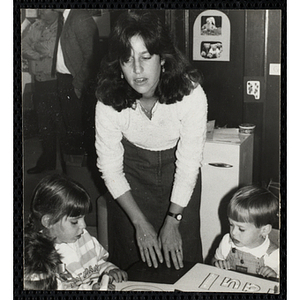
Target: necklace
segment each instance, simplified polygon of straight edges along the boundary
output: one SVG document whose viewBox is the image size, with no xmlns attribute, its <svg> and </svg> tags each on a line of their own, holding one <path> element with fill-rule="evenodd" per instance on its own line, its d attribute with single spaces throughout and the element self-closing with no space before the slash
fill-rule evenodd
<svg viewBox="0 0 300 300">
<path fill-rule="evenodd" d="M 141 107 L 143 112 L 144 112 L 146 116 L 150 119 L 152 118 L 152 110 L 155 105 L 157 101 L 157 100 L 153 102 L 153 104 L 150 109 L 146 109 L 143 105 L 141 101 L 139 101 Z"/>
</svg>

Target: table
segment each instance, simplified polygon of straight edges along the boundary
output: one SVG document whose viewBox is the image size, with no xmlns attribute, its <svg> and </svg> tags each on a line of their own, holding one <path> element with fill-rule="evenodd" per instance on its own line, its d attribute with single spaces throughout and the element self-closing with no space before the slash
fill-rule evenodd
<svg viewBox="0 0 300 300">
<path fill-rule="evenodd" d="M 181 277 L 173 283 L 169 280 L 158 280 L 155 275 L 156 271 L 151 268 L 146 271 L 148 267 L 144 263 L 144 274 L 141 273 L 141 263 L 139 263 L 128 270 L 129 277 L 129 281 L 115 284 L 117 291 L 144 291 L 167 292 L 181 291 L 184 292 L 221 292 L 230 293 L 234 292 L 241 293 L 279 293 L 279 283 L 275 281 L 265 279 L 229 270 L 224 270 L 208 265 L 198 263 L 191 266 L 187 265 L 186 270 L 177 271 L 174 269 L 163 270 L 167 267 L 162 267 L 161 272 L 171 272 L 175 275 L 172 275 L 173 279 L 177 276 Z M 130 276 L 136 269 L 138 276 Z M 152 276 L 153 277 L 152 281 L 148 278 Z M 185 273 L 181 276 L 180 276 L 182 272 Z M 154 276 L 151 275 L 152 272 Z"/>
</svg>

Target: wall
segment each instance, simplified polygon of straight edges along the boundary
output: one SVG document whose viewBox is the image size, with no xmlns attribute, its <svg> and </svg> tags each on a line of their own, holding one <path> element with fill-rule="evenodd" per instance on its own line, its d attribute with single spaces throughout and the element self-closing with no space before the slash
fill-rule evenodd
<svg viewBox="0 0 300 300">
<path fill-rule="evenodd" d="M 179 48 L 186 54 L 193 65 L 202 72 L 204 79 L 203 87 L 207 95 L 208 101 L 208 120 L 216 119 L 216 126 L 238 127 L 239 124 L 247 122 L 255 124 L 253 179 L 254 183 L 268 183 L 271 179 L 279 183 L 279 160 L 280 150 L 279 146 L 280 130 L 280 76 L 269 74 L 270 63 L 280 63 L 281 21 L 281 15 L 279 10 L 222 10 L 228 17 L 231 23 L 231 37 L 230 62 L 216 61 L 192 61 L 193 26 L 195 19 L 204 10 L 184 10 L 166 13 L 171 16 L 168 20 L 176 37 Z M 246 81 L 250 80 L 261 80 L 261 96 L 258 101 L 246 95 Z"/>
<path fill-rule="evenodd" d="M 268 25 L 266 67 L 266 94 L 265 113 L 264 117 L 265 121 L 264 128 L 264 141 L 262 151 L 262 155 L 265 167 L 262 171 L 262 179 L 266 181 L 271 174 L 273 181 L 279 182 L 281 177 L 279 172 L 280 154 L 280 147 L 279 143 L 280 139 L 280 134 L 282 121 L 280 111 L 281 113 L 281 77 L 277 75 L 270 75 L 269 71 L 270 63 L 277 63 L 281 62 L 281 23 L 282 17 L 280 11 L 276 10 L 270 10 L 268 13 Z M 286 102 L 284 106 L 286 107 Z"/>
<path fill-rule="evenodd" d="M 203 73 L 204 81 L 203 88 L 207 94 L 208 102 L 208 120 L 216 119 L 216 125 L 222 127 L 236 127 L 242 123 L 242 119 L 243 105 L 242 101 L 243 95 L 243 73 L 244 53 L 243 49 L 244 41 L 244 12 L 239 10 L 223 11 L 228 17 L 231 23 L 231 47 L 230 60 L 229 62 L 221 61 L 192 61 L 193 65 Z M 189 40 L 192 41 L 193 27 L 194 21 L 201 11 L 197 11 L 191 10 L 189 18 L 190 31 L 189 32 Z M 192 58 L 192 46 L 189 47 L 189 57 Z"/>
<path fill-rule="evenodd" d="M 271 10 L 267 11 L 263 10 L 246 11 L 245 50 L 245 77 L 257 77 L 261 78 L 263 84 L 261 100 L 257 101 L 253 100 L 249 102 L 246 98 L 243 109 L 244 115 L 244 122 L 248 122 L 256 124 L 254 149 L 256 155 L 254 161 L 254 182 L 260 182 L 267 183 L 271 180 L 279 182 L 280 173 L 279 166 L 279 145 L 280 138 L 279 134 L 280 128 L 280 76 L 276 75 L 270 75 L 270 63 L 280 63 L 281 57 L 280 45 L 281 39 L 281 15 L 279 10 Z"/>
</svg>

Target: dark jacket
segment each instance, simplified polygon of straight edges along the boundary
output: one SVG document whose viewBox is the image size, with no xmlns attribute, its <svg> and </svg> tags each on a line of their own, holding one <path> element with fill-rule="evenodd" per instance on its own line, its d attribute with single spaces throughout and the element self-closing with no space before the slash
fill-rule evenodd
<svg viewBox="0 0 300 300">
<path fill-rule="evenodd" d="M 99 35 L 97 26 L 89 11 L 73 9 L 75 10 L 71 10 L 65 23 L 61 35 L 61 45 L 65 63 L 73 77 L 73 86 L 78 89 L 82 90 L 91 78 L 92 79 L 96 75 L 98 68 L 97 53 L 99 49 Z"/>
</svg>

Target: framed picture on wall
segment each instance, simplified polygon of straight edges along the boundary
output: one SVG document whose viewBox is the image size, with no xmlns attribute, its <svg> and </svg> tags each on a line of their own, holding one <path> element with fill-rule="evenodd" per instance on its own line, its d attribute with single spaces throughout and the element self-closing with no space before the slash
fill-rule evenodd
<svg viewBox="0 0 300 300">
<path fill-rule="evenodd" d="M 193 30 L 193 60 L 202 61 L 200 60 L 215 61 L 230 61 L 230 22 L 228 17 L 223 13 L 219 11 L 215 10 L 208 10 L 199 14 L 194 23 Z"/>
</svg>

